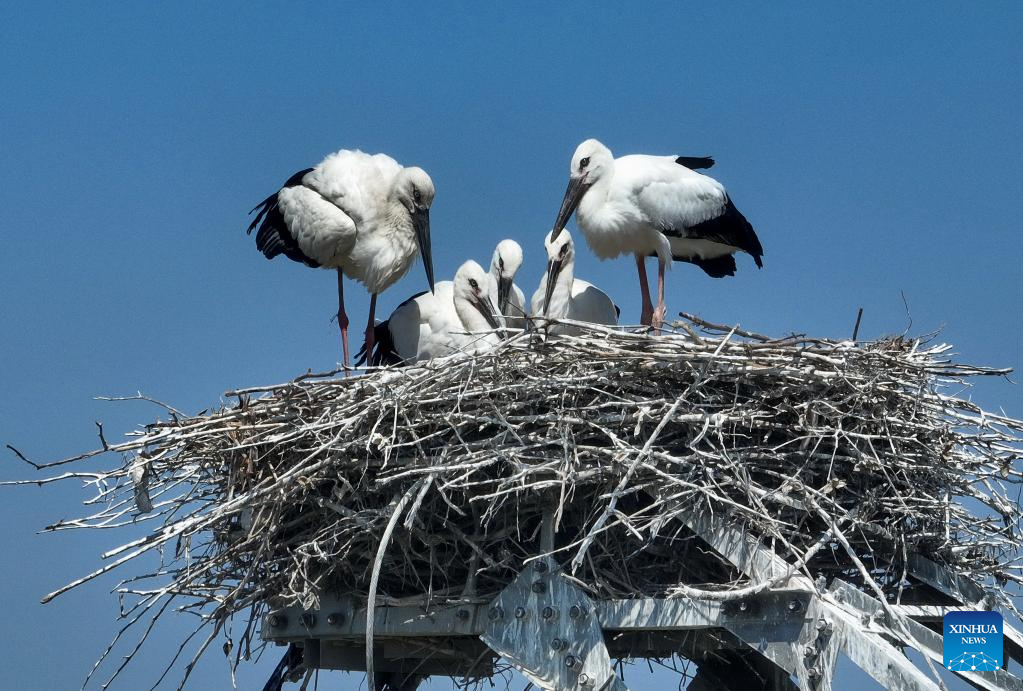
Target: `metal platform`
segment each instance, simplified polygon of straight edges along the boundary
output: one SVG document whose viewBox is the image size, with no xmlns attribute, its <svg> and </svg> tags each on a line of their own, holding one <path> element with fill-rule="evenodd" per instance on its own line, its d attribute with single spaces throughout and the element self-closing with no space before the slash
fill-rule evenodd
<svg viewBox="0 0 1023 691">
<path fill-rule="evenodd" d="M 692 531 L 754 583 L 770 582 L 770 586 L 737 600 L 724 591 L 719 600 L 637 598 L 618 600 L 592 600 L 548 557 L 532 561 L 493 601 L 430 607 L 376 607 L 373 628 L 373 670 L 391 680 L 388 688 L 413 689 L 425 676 L 487 677 L 501 657 L 542 689 L 625 690 L 627 685 L 615 672 L 611 661 L 623 658 L 666 658 L 674 654 L 695 661 L 703 678 L 689 687 L 708 691 L 727 688 L 820 691 L 830 690 L 838 654 L 843 654 L 886 689 L 938 690 L 934 675 L 915 666 L 902 651 L 913 648 L 938 668 L 941 664 L 940 618 L 946 609 L 983 609 L 983 591 L 922 556 L 910 558 L 910 576 L 952 606 L 887 604 L 838 579 L 825 587 L 794 571 L 784 560 L 748 539 L 743 532 L 707 515 L 691 515 L 686 520 Z M 262 621 L 262 636 L 266 641 L 301 648 L 305 668 L 366 671 L 367 612 L 349 600 L 324 597 L 317 612 L 293 608 L 270 613 Z M 977 689 L 1023 691 L 1023 681 L 1004 670 L 984 673 L 956 673 Z M 1023 663 L 1023 634 L 1005 625 L 1005 654 Z"/>
</svg>

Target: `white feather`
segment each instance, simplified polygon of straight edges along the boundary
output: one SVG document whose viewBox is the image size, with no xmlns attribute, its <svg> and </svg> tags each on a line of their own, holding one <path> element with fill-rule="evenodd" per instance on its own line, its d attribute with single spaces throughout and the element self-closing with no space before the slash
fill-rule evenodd
<svg viewBox="0 0 1023 691">
<path fill-rule="evenodd" d="M 505 239 L 500 242 L 495 249 L 492 259 L 489 276 L 491 288 L 491 294 L 496 302 L 498 294 L 498 282 L 502 273 L 513 281 L 522 264 L 523 256 L 521 247 L 515 240 Z M 526 325 L 525 299 L 523 291 L 513 282 L 511 288 L 508 304 L 503 313 L 506 325 L 512 329 L 525 329 Z"/>
<path fill-rule="evenodd" d="M 304 254 L 327 268 L 339 268 L 343 259 L 350 253 L 356 242 L 357 236 L 356 224 L 346 213 L 310 188 L 301 185 L 282 189 L 278 194 L 278 204 L 290 232 Z"/>
<path fill-rule="evenodd" d="M 711 258 L 735 252 L 737 247 L 708 240 L 666 236 L 663 230 L 681 234 L 692 227 L 720 216 L 725 212 L 728 198 L 725 188 L 716 180 L 678 164 L 675 156 L 630 155 L 614 158 L 609 149 L 596 140 L 587 140 L 578 147 L 572 159 L 571 174 L 574 178 L 585 177 L 587 188 L 578 205 L 577 214 L 578 224 L 590 247 L 599 258 L 606 259 L 628 253 L 643 257 L 655 254 L 669 266 L 673 256 Z M 582 160 L 587 161 L 586 171 L 580 170 Z"/>
<path fill-rule="evenodd" d="M 561 268 L 557 275 L 546 314 L 542 308 L 550 273 L 545 272 L 531 300 L 531 314 L 533 318 L 563 319 L 607 325 L 618 325 L 618 310 L 609 296 L 591 283 L 574 277 L 574 245 L 570 233 L 565 229 L 553 243 L 548 232 L 545 242 L 549 261 L 561 261 Z M 582 331 L 579 327 L 564 325 L 554 325 L 549 328 L 548 334 L 576 334 Z M 560 251 L 562 247 L 568 247 L 565 252 Z"/>
<path fill-rule="evenodd" d="M 278 204 L 290 233 L 303 253 L 326 268 L 341 269 L 345 275 L 362 283 L 372 294 L 383 291 L 407 273 L 419 254 L 410 214 L 405 202 L 410 190 L 410 180 L 415 182 L 431 203 L 434 195 L 433 183 L 422 170 L 414 168 L 404 168 L 386 154 L 371 155 L 360 151 L 341 150 L 328 156 L 303 177 L 300 185 L 281 189 L 278 194 Z"/>
<path fill-rule="evenodd" d="M 490 300 L 490 286 L 487 276 L 477 262 L 466 262 L 456 275 L 455 280 L 438 282 L 433 293 L 424 293 L 400 305 L 389 317 L 388 326 L 397 354 L 403 361 L 418 362 L 460 353 L 469 353 L 492 349 L 500 340 L 491 327 L 477 309 L 469 303 L 468 297 L 472 289 L 467 281 L 475 280 L 483 299 Z"/>
</svg>

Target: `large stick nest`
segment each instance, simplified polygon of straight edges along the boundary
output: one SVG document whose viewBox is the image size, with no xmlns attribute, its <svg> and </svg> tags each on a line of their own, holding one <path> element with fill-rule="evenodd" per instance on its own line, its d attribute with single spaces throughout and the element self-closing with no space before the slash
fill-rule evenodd
<svg viewBox="0 0 1023 691">
<path fill-rule="evenodd" d="M 955 364 L 947 356 L 950 347 L 897 337 L 863 344 L 797 337 L 772 339 L 691 319 L 677 333 L 654 336 L 593 328 L 586 335 L 543 342 L 536 333 L 519 335 L 493 352 L 348 378 L 311 376 L 281 385 L 230 392 L 231 406 L 192 417 L 173 412 L 122 443 L 71 460 L 76 464 L 105 450 L 124 453 L 124 463 L 109 471 L 68 473 L 95 485 L 102 508 L 87 518 L 57 523 L 53 529 L 147 522 L 150 534 L 103 555 L 112 562 L 92 575 L 156 551 L 159 567 L 139 569 L 120 586 L 137 597 L 122 617 L 161 614 L 168 598 L 202 615 L 214 633 L 233 615 L 294 603 L 313 608 L 324 591 L 367 597 L 374 561 L 380 554 L 378 603 L 493 597 L 529 560 L 539 554 L 545 513 L 554 520 L 556 557 L 595 598 L 720 593 L 750 584 L 688 531 L 681 517 L 694 510 L 728 514 L 809 577 L 841 577 L 901 599 L 911 583 L 904 571 L 907 555 L 921 553 L 981 585 L 1004 606 L 1013 604 L 1000 585 L 1017 581 L 1021 510 L 1016 498 L 1023 422 L 985 412 L 960 396 L 965 378 L 1006 372 Z M 382 535 L 397 510 L 400 520 L 381 550 Z"/>
</svg>

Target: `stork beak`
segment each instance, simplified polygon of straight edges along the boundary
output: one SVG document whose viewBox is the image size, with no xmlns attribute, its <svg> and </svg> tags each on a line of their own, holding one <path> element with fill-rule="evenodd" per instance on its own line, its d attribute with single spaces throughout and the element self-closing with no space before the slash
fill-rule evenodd
<svg viewBox="0 0 1023 691">
<path fill-rule="evenodd" d="M 412 215 L 412 220 L 416 236 L 416 241 L 423 260 L 429 286 L 432 293 L 435 286 L 434 273 L 432 261 L 432 253 L 430 231 L 429 209 L 424 207 L 417 207 L 415 211 Z"/>
<path fill-rule="evenodd" d="M 552 260 L 548 262 L 547 271 L 547 280 L 545 288 L 545 295 L 543 305 L 543 315 L 547 316 L 551 298 L 557 281 L 558 276 L 563 266 L 563 262 L 559 260 Z"/>
<path fill-rule="evenodd" d="M 492 302 L 489 297 L 484 297 L 480 296 L 473 300 L 472 304 L 482 315 L 490 327 L 498 332 L 498 336 L 502 339 L 506 338 L 503 330 L 502 325 L 497 318 L 495 309 Z"/>
<path fill-rule="evenodd" d="M 500 314 L 507 315 L 512 285 L 512 279 L 501 276 L 498 280 L 498 311 Z"/>
<path fill-rule="evenodd" d="M 555 240 L 567 224 L 568 220 L 576 209 L 581 199 L 587 188 L 584 175 L 578 176 L 570 176 L 569 181 L 551 236 L 551 240 Z"/>
</svg>

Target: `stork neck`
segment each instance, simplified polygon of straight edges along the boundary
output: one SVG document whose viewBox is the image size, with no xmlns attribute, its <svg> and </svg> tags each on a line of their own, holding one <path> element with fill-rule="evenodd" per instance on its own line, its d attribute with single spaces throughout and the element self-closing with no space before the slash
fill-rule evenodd
<svg viewBox="0 0 1023 691">
<path fill-rule="evenodd" d="M 454 301 L 455 311 L 465 331 L 473 333 L 492 331 L 492 327 L 488 323 L 481 313 L 465 297 L 455 296 Z"/>
<path fill-rule="evenodd" d="M 609 194 L 615 171 L 613 160 L 605 164 L 606 167 L 602 174 L 586 191 L 581 200 L 576 214 L 580 220 L 593 218 L 599 214 L 608 200 Z"/>
<path fill-rule="evenodd" d="M 574 278 L 574 261 L 569 261 L 564 263 L 561 270 L 558 274 L 551 296 L 547 316 L 553 319 L 562 319 L 568 316 Z M 544 284 L 548 276 L 545 273 Z"/>
<path fill-rule="evenodd" d="M 496 261 L 492 263 L 491 269 L 487 276 L 490 290 L 490 295 L 492 295 L 495 306 L 500 311 L 498 302 L 500 273 Z M 472 310 L 476 312 L 478 317 L 478 311 Z"/>
<path fill-rule="evenodd" d="M 392 198 L 388 200 L 387 208 L 385 213 L 386 221 L 385 225 L 388 230 L 405 234 L 411 237 L 415 235 L 411 217 L 405 206 L 396 199 Z"/>
</svg>

